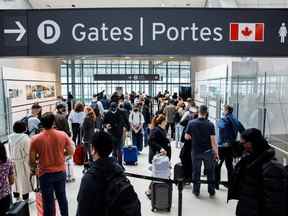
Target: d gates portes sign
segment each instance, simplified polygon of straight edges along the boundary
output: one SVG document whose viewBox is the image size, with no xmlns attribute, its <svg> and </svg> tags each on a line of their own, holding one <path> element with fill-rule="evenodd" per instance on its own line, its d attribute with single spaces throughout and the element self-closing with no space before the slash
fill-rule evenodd
<svg viewBox="0 0 288 216">
<path fill-rule="evenodd" d="M 110 55 L 114 56 L 123 55 L 207 55 L 250 56 L 288 56 L 288 10 L 284 9 L 225 9 L 203 8 L 112 8 L 108 9 L 71 9 L 27 10 L 0 10 L 0 56 L 55 56 L 78 55 Z"/>
</svg>

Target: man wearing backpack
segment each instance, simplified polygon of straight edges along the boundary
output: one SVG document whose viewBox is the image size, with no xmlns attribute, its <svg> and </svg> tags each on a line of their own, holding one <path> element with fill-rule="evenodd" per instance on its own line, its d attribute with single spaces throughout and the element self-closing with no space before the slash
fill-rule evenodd
<svg viewBox="0 0 288 216">
<path fill-rule="evenodd" d="M 93 161 L 90 168 L 85 175 L 82 180 L 77 200 L 78 200 L 78 205 L 77 216 L 97 215 L 102 216 L 141 216 L 141 204 L 132 186 L 127 178 L 124 174 L 124 170 L 113 157 L 109 157 L 113 149 L 112 138 L 105 132 L 96 132 L 92 139 L 92 149 Z"/>
<path fill-rule="evenodd" d="M 218 140 L 219 154 L 220 160 L 216 167 L 216 171 L 215 175 L 216 181 L 216 189 L 219 189 L 219 184 L 221 177 L 221 168 L 224 161 L 226 165 L 228 177 L 228 182 L 230 182 L 232 173 L 233 173 L 233 148 L 232 150 L 233 145 L 236 145 L 236 141 L 238 133 L 244 132 L 244 128 L 240 122 L 240 121 L 235 118 L 233 114 L 233 107 L 229 106 L 230 105 L 225 105 L 224 108 L 224 116 L 217 122 L 218 134 Z"/>
<path fill-rule="evenodd" d="M 31 115 L 24 118 L 25 120 L 24 119 L 25 125 L 27 120 L 27 127 L 28 129 L 27 134 L 31 137 L 40 132 L 40 120 L 41 116 L 42 108 L 38 103 L 34 103 L 31 108 Z"/>
<path fill-rule="evenodd" d="M 95 111 L 97 108 L 102 116 L 104 115 L 104 110 L 102 102 L 99 100 L 98 99 L 98 94 L 94 94 L 92 100 L 90 104 L 90 107 Z"/>
<path fill-rule="evenodd" d="M 130 127 L 132 131 L 132 141 L 133 145 L 137 147 L 139 153 L 142 151 L 143 147 L 143 132 L 142 134 L 143 125 L 145 122 L 144 116 L 143 115 L 140 111 L 139 105 L 135 105 L 133 110 L 130 114 L 129 119 Z"/>
</svg>

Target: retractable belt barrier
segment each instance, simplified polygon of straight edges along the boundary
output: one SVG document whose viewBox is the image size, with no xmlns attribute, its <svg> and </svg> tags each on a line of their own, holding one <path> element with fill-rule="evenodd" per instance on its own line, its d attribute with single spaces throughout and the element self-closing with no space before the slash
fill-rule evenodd
<svg viewBox="0 0 288 216">
<path fill-rule="evenodd" d="M 177 185 L 178 189 L 178 216 L 182 216 L 182 212 L 183 194 L 184 180 L 182 179 L 176 180 L 159 178 L 137 174 L 126 172 L 125 171 L 125 175 L 129 177 L 153 181 L 157 181 L 170 184 L 174 184 Z M 205 180 L 200 180 L 200 183 L 205 184 L 211 183 L 209 181 Z M 226 184 L 229 182 L 222 181 L 218 184 Z M 194 181 L 190 182 L 193 183 L 193 182 Z"/>
</svg>

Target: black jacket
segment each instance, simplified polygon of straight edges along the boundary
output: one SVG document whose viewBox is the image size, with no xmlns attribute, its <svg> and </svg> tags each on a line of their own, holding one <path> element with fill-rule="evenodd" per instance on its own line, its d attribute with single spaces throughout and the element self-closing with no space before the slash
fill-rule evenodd
<svg viewBox="0 0 288 216">
<path fill-rule="evenodd" d="M 106 180 L 109 179 L 113 176 L 122 175 L 124 171 L 122 167 L 118 163 L 115 159 L 111 158 L 104 159 L 100 159 L 91 163 L 91 167 L 82 179 L 78 196 L 78 205 L 77 216 L 106 216 L 106 208 L 107 204 L 105 199 L 109 181 Z M 109 209 L 111 213 L 107 216 L 125 216 L 129 215 L 137 216 L 141 216 L 141 212 L 140 203 L 137 196 L 132 187 L 129 191 L 125 191 L 125 196 L 120 198 L 122 199 L 117 202 L 113 208 Z M 137 201 L 139 202 L 138 208 L 129 209 L 129 214 L 125 213 L 124 212 L 123 208 L 131 203 Z"/>
<path fill-rule="evenodd" d="M 240 162 L 236 166 L 230 187 L 228 193 L 228 200 L 234 199 L 239 201 L 237 206 L 236 213 L 237 216 L 270 216 L 274 215 L 281 216 L 286 216 L 285 211 L 286 211 L 287 199 L 286 189 L 287 185 L 287 175 L 283 166 L 274 159 L 275 153 L 272 148 L 257 156 L 252 155 L 248 155 L 242 158 Z"/>
<path fill-rule="evenodd" d="M 144 105 L 143 108 L 142 113 L 144 117 L 145 122 L 146 124 L 150 124 L 151 120 L 151 116 L 150 109 L 148 105 Z"/>
<path fill-rule="evenodd" d="M 83 122 L 81 130 L 82 130 L 83 142 L 86 143 L 90 143 L 91 140 L 95 130 L 95 121 L 92 119 L 88 117 L 85 117 L 84 122 Z"/>
<path fill-rule="evenodd" d="M 64 114 L 60 113 L 57 112 L 55 116 L 55 127 L 56 129 L 64 132 L 65 132 L 70 138 L 71 134 L 68 121 L 66 117 L 68 117 Z"/>
<path fill-rule="evenodd" d="M 109 130 L 109 133 L 115 138 L 113 139 L 117 139 L 121 140 L 123 135 L 123 130 L 125 126 L 126 128 L 125 118 L 123 113 L 121 110 L 117 109 L 118 110 L 114 113 L 113 113 L 110 111 L 105 114 L 104 119 L 104 125 L 109 124 L 113 127 Z"/>
<path fill-rule="evenodd" d="M 149 144 L 149 163 L 152 163 L 153 157 L 157 154 L 159 153 L 162 148 L 167 152 L 167 156 L 171 159 L 171 147 L 169 139 L 167 138 L 167 134 L 165 130 L 158 126 L 154 128 L 150 131 L 150 133 L 148 142 Z"/>
</svg>

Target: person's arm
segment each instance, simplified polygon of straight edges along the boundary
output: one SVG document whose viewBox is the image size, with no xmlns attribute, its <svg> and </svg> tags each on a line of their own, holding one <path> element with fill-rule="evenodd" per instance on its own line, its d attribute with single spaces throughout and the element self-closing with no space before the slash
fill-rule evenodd
<svg viewBox="0 0 288 216">
<path fill-rule="evenodd" d="M 190 123 L 188 123 L 188 125 L 185 131 L 185 137 L 184 135 L 185 140 L 192 140 L 192 132 L 191 134 L 192 127 Z"/>
<path fill-rule="evenodd" d="M 65 144 L 65 148 L 64 146 L 65 152 L 65 156 L 72 156 L 74 153 L 74 148 L 72 144 L 72 140 L 69 138 L 67 134 L 65 134 L 65 141 L 66 139 Z"/>
<path fill-rule="evenodd" d="M 131 130 L 135 132 L 135 129 L 133 125 L 132 117 L 133 113 L 131 112 L 129 116 L 129 123 Z"/>
<path fill-rule="evenodd" d="M 99 109 L 99 111 L 101 114 L 102 116 L 104 113 L 104 109 L 103 105 L 101 101 L 99 101 L 98 100 L 97 105 Z"/>
<path fill-rule="evenodd" d="M 64 123 L 64 129 L 68 136 L 71 137 L 71 133 L 68 120 L 65 118 L 63 119 Z"/>
<path fill-rule="evenodd" d="M 68 122 L 72 123 L 72 119 L 74 114 L 74 111 L 72 110 L 69 115 L 68 118 Z"/>
<path fill-rule="evenodd" d="M 142 130 L 143 128 L 143 126 L 145 122 L 144 115 L 141 113 L 140 112 L 141 118 L 141 123 L 140 121 L 141 125 L 140 123 L 140 129 L 138 130 Z"/>
<path fill-rule="evenodd" d="M 37 155 L 36 140 L 32 138 L 31 143 L 29 154 L 29 162 L 31 169 L 32 173 L 35 173 L 37 166 Z"/>
<path fill-rule="evenodd" d="M 216 143 L 215 129 L 214 124 L 211 123 L 210 126 L 210 132 L 209 130 L 211 145 L 213 150 L 215 154 L 214 157 L 216 160 L 219 159 L 218 146 L 217 141 Z"/>
<path fill-rule="evenodd" d="M 15 182 L 14 168 L 14 164 L 13 163 L 9 169 L 9 173 L 8 178 L 9 185 L 13 185 Z"/>
<path fill-rule="evenodd" d="M 216 141 L 216 137 L 217 136 L 214 135 L 210 136 L 210 137 L 212 148 L 215 154 L 215 159 L 219 159 L 218 146 L 217 142 Z"/>
</svg>

